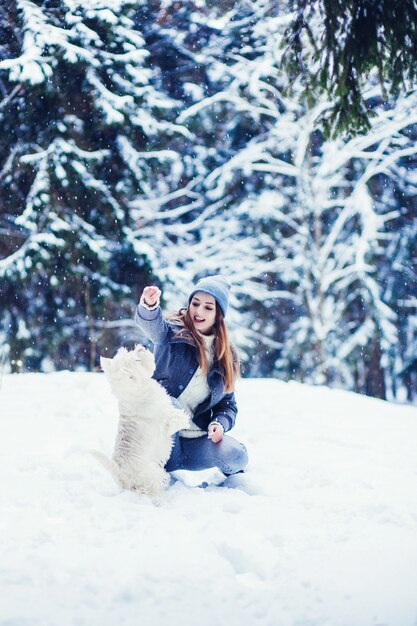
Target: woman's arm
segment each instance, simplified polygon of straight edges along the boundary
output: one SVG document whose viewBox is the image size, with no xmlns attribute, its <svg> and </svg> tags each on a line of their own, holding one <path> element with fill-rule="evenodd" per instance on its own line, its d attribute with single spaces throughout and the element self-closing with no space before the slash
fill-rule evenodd
<svg viewBox="0 0 417 626">
<path fill-rule="evenodd" d="M 162 315 L 162 312 L 159 305 L 160 301 L 161 291 L 156 287 L 150 286 L 144 288 L 140 301 L 136 309 L 134 321 L 141 331 L 145 335 L 155 344 L 161 344 L 167 335 L 169 330 L 168 324 Z"/>
<path fill-rule="evenodd" d="M 237 413 L 237 406 L 234 393 L 232 392 L 225 395 L 219 403 L 213 407 L 212 421 L 210 423 L 208 429 L 208 437 L 215 443 L 219 442 L 223 438 L 223 434 L 229 430 L 234 426 Z"/>
</svg>

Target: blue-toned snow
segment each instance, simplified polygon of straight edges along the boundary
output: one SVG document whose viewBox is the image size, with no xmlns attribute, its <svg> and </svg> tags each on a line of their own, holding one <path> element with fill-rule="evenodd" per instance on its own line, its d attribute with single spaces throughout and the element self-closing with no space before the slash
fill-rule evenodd
<svg viewBox="0 0 417 626">
<path fill-rule="evenodd" d="M 417 408 L 395 405 L 341 391 L 270 380 L 242 380 L 237 391 L 240 413 L 234 435 L 246 443 L 251 456 L 248 474 L 230 480 L 229 486 L 192 487 L 198 479 L 219 478 L 215 471 L 200 476 L 183 474 L 182 479 L 164 492 L 157 501 L 120 489 L 89 453 L 91 447 L 111 454 L 117 423 L 117 407 L 103 374 L 65 373 L 4 375 L 0 392 L 0 538 L 0 624 L 10 626 L 296 626 L 416 626 L 417 618 Z"/>
</svg>

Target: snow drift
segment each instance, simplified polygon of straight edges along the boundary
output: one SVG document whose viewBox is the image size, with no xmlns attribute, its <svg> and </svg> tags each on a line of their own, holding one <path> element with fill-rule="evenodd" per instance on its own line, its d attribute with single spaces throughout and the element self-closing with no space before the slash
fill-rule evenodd
<svg viewBox="0 0 417 626">
<path fill-rule="evenodd" d="M 417 622 L 417 411 L 415 407 L 399 406 L 345 392 L 270 380 L 241 380 L 236 394 L 240 411 L 233 434 L 247 445 L 250 456 L 249 473 L 229 480 L 224 487 L 215 486 L 220 477 L 215 470 L 199 474 L 176 473 L 179 480 L 156 500 L 121 490 L 88 451 L 93 447 L 111 455 L 117 424 L 117 404 L 102 374 L 65 373 L 5 375 L 0 393 L 1 536 L 0 585 L 0 624 L 10 626 L 123 625 L 220 626 L 415 626 Z M 202 480 L 214 481 L 205 489 L 195 487 Z"/>
</svg>

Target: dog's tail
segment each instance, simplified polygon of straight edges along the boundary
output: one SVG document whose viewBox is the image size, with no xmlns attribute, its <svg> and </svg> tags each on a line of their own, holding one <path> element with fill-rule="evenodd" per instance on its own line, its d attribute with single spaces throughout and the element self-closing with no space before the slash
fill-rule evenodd
<svg viewBox="0 0 417 626">
<path fill-rule="evenodd" d="M 90 450 L 90 452 L 101 464 L 104 468 L 108 470 L 118 485 L 123 488 L 123 485 L 120 479 L 119 467 L 116 462 L 109 458 L 105 455 L 99 451 L 95 450 Z"/>
</svg>

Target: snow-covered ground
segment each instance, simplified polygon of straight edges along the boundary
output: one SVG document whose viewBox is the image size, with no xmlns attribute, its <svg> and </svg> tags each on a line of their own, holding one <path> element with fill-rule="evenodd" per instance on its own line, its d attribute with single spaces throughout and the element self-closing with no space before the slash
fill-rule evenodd
<svg viewBox="0 0 417 626">
<path fill-rule="evenodd" d="M 222 626 L 417 626 L 417 408 L 398 406 L 344 392 L 270 380 L 243 380 L 237 390 L 240 413 L 234 435 L 246 443 L 251 457 L 248 474 L 230 479 L 230 486 L 192 487 L 196 480 L 209 477 L 186 473 L 155 502 L 144 496 L 121 491 L 88 451 L 93 448 L 111 454 L 117 421 L 116 403 L 102 374 L 65 373 L 6 375 L 0 391 L 0 625 L 5 626 Z"/>
</svg>

